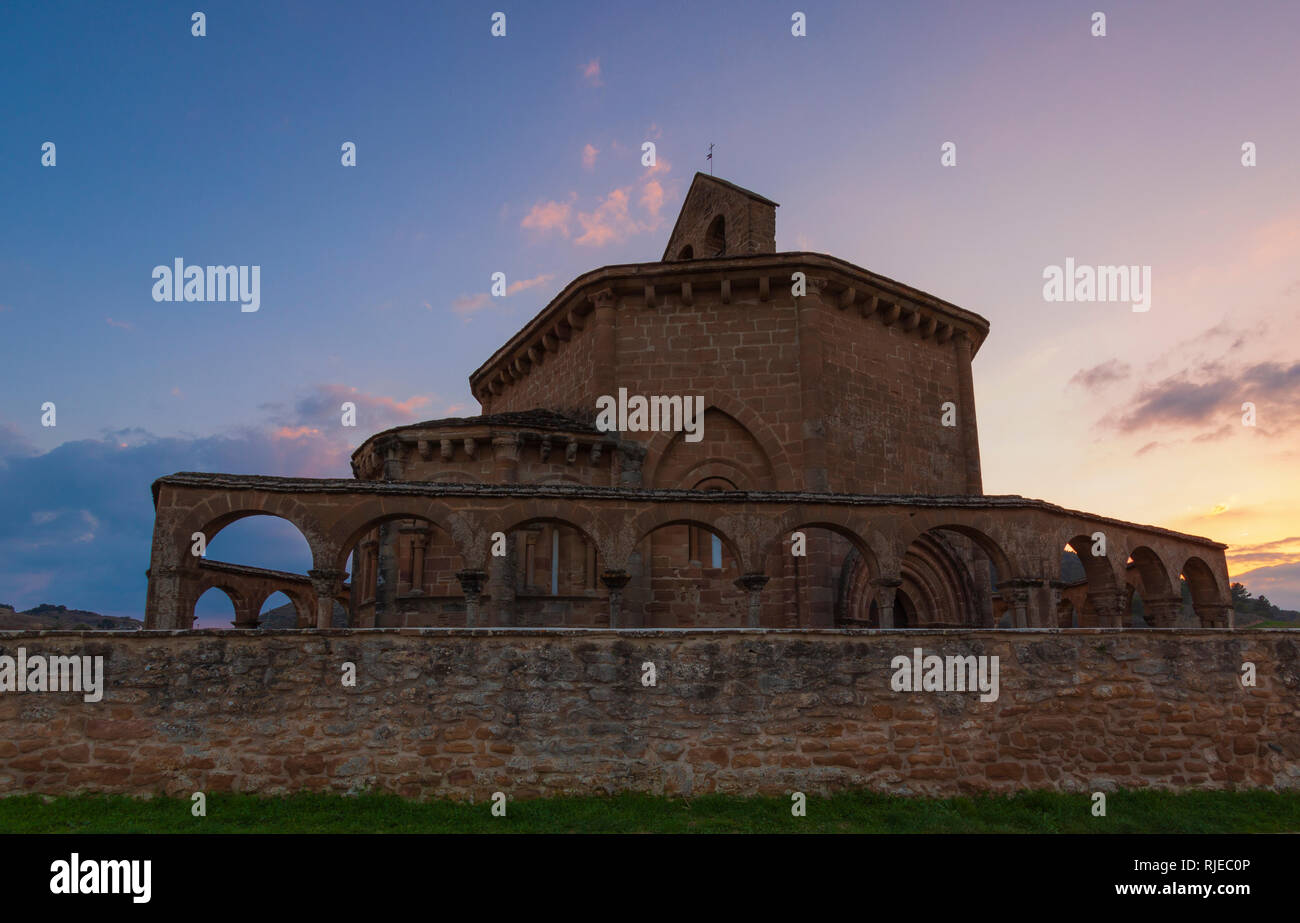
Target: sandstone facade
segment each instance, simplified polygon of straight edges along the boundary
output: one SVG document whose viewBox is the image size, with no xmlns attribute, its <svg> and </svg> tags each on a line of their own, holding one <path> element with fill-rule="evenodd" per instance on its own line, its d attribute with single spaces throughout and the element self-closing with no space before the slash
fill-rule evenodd
<svg viewBox="0 0 1300 923">
<path fill-rule="evenodd" d="M 231 596 L 237 628 L 255 628 L 263 601 L 278 588 L 295 603 L 302 627 L 329 627 L 335 601 L 347 608 L 350 627 L 492 626 L 583 627 L 964 627 L 1232 625 L 1224 545 L 1199 537 L 1063 509 L 1040 501 L 983 494 L 971 361 L 990 330 L 984 317 L 823 253 L 775 253 L 775 202 L 719 179 L 696 175 L 661 262 L 603 267 L 578 277 L 469 377 L 483 414 L 400 426 L 371 436 L 352 455 L 353 481 L 177 474 L 154 483 L 156 514 L 146 618 L 151 628 L 189 628 L 198 596 L 215 587 Z M 280 516 L 298 527 L 313 552 L 309 574 L 286 575 L 196 558 L 191 552 L 196 532 L 210 541 L 234 521 L 253 515 Z M 691 442 L 682 431 L 603 431 L 594 425 L 599 398 L 620 394 L 703 399 L 703 439 Z M 1060 555 L 1068 544 L 1084 562 L 1086 587 L 1067 587 Z M 1148 619 L 1136 623 L 1128 598 L 1139 593 Z M 1182 606 L 1184 580 L 1193 604 Z"/>
</svg>

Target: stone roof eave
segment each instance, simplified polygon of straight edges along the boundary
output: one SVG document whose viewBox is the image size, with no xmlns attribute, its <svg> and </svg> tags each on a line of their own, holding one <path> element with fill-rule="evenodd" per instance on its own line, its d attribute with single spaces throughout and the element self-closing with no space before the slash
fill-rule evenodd
<svg viewBox="0 0 1300 923">
<path fill-rule="evenodd" d="M 817 270 L 853 283 L 878 289 L 936 313 L 966 330 L 971 338 L 973 356 L 988 334 L 989 323 L 986 318 L 925 292 L 830 255 L 804 251 L 738 255 L 682 261 L 608 265 L 592 270 L 575 278 L 523 327 L 468 376 L 472 392 L 477 395 L 484 381 L 502 365 L 519 354 L 550 327 L 565 320 L 572 309 L 584 315 L 589 311 L 579 298 L 604 288 L 623 288 L 631 292 L 667 277 L 695 276 L 721 278 L 733 273 L 756 273 L 765 270 L 783 274 L 798 270 Z"/>
</svg>

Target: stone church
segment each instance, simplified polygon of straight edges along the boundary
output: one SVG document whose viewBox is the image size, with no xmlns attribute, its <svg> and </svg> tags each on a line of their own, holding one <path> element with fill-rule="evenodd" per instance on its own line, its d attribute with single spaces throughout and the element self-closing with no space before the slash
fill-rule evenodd
<svg viewBox="0 0 1300 923">
<path fill-rule="evenodd" d="M 198 597 L 214 586 L 230 596 L 239 629 L 257 628 L 266 597 L 279 590 L 293 602 L 299 627 L 901 628 L 962 627 L 1232 627 L 1224 546 L 1208 539 L 1070 510 L 1040 500 L 983 494 L 971 363 L 990 330 L 980 315 L 829 255 L 775 250 L 776 202 L 721 179 L 696 174 L 660 261 L 597 268 L 577 278 L 469 376 L 482 414 L 400 426 L 371 436 L 352 455 L 353 479 L 310 479 L 179 472 L 153 484 L 156 518 L 149 576 L 147 628 L 190 628 Z M 291 574 L 192 555 L 194 533 L 210 542 L 225 526 L 249 515 L 281 516 L 299 528 L 313 552 L 308 574 Z M 671 431 L 606 431 L 595 426 L 597 399 L 622 390 L 631 395 L 703 397 L 702 439 Z"/>
</svg>

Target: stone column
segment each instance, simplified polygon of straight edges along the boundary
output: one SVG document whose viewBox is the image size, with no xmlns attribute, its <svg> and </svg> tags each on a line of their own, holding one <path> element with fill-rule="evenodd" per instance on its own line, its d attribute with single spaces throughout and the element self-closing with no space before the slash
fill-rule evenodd
<svg viewBox="0 0 1300 923">
<path fill-rule="evenodd" d="M 604 570 L 601 575 L 601 582 L 609 589 L 610 628 L 623 628 L 622 622 L 621 603 L 623 589 L 630 580 L 630 574 L 625 570 Z"/>
<path fill-rule="evenodd" d="M 347 575 L 345 571 L 337 569 L 315 569 L 307 571 L 312 583 L 313 589 L 317 596 L 317 606 L 316 629 L 327 629 L 331 627 L 335 597 L 341 592 L 343 582 Z"/>
<path fill-rule="evenodd" d="M 1029 627 L 1029 590 L 1022 580 L 1004 580 L 998 584 L 998 592 L 1007 604 L 1008 612 L 1012 615 L 1012 628 L 1022 628 Z"/>
<path fill-rule="evenodd" d="M 1230 604 L 1220 603 L 1213 604 L 1194 604 L 1194 609 L 1203 627 L 1233 629 L 1235 620 L 1233 608 Z"/>
<path fill-rule="evenodd" d="M 428 535 L 428 529 L 416 529 L 411 531 L 412 548 L 411 555 L 409 595 L 422 595 L 425 557 L 425 551 Z"/>
<path fill-rule="evenodd" d="M 376 588 L 378 557 L 378 541 L 374 539 L 367 539 L 360 544 L 362 565 L 360 569 L 362 578 L 360 598 L 362 602 L 374 602 L 376 595 Z"/>
<path fill-rule="evenodd" d="M 258 611 L 254 610 L 247 601 L 242 601 L 235 606 L 235 619 L 233 624 L 236 629 L 245 630 L 253 630 L 258 627 L 260 620 Z"/>
<path fill-rule="evenodd" d="M 874 596 L 877 607 L 879 628 L 894 628 L 893 610 L 895 605 L 897 589 L 901 586 L 901 578 L 895 577 L 872 578 L 870 584 L 874 589 Z"/>
<path fill-rule="evenodd" d="M 747 573 L 736 579 L 735 585 L 748 593 L 747 628 L 755 629 L 760 627 L 761 603 L 761 591 L 769 581 L 769 577 L 763 573 Z"/>
<path fill-rule="evenodd" d="M 1090 590 L 1087 595 L 1087 599 L 1096 614 L 1097 626 L 1118 628 L 1123 626 L 1126 613 L 1125 604 L 1127 597 L 1126 591 L 1121 589 L 1108 589 L 1106 590 Z"/>
<path fill-rule="evenodd" d="M 972 369 L 973 343 L 967 332 L 961 331 L 954 338 L 958 376 L 960 402 L 958 424 L 961 430 L 965 468 L 965 488 L 968 495 L 979 495 L 983 494 Z"/>
<path fill-rule="evenodd" d="M 816 305 L 821 302 L 821 294 L 827 283 L 826 278 L 806 278 L 808 295 L 795 298 L 799 348 L 800 406 L 802 425 L 803 488 L 808 491 L 828 491 L 828 474 L 823 376 L 825 372 L 822 332 L 817 322 L 818 312 Z"/>
<path fill-rule="evenodd" d="M 173 566 L 152 565 L 146 572 L 147 582 L 147 596 L 145 618 L 145 629 L 172 629 L 183 628 L 181 612 L 182 605 L 181 594 L 180 568 Z"/>
<path fill-rule="evenodd" d="M 456 572 L 456 576 L 459 582 L 466 601 L 466 627 L 477 627 L 480 600 L 481 594 L 488 577 L 486 571 L 475 569 L 467 569 Z"/>
<path fill-rule="evenodd" d="M 1182 600 L 1180 596 L 1154 596 L 1149 599 L 1143 597 L 1147 623 L 1154 628 L 1171 628 L 1175 627 L 1182 608 Z"/>
<path fill-rule="evenodd" d="M 1052 601 L 1053 592 L 1047 580 L 1042 578 L 1021 578 L 1005 580 L 999 585 L 999 590 L 1011 605 L 1011 598 L 1006 594 L 1010 593 L 1018 601 L 1014 607 L 1023 606 L 1023 622 L 1021 612 L 1012 616 L 1016 627 L 1051 627 L 1055 621 L 1055 613 Z"/>
</svg>

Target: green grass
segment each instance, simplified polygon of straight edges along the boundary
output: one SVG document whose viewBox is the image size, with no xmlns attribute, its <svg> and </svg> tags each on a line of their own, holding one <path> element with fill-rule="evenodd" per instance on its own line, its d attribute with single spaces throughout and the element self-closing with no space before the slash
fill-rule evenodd
<svg viewBox="0 0 1300 923">
<path fill-rule="evenodd" d="M 190 799 L 87 795 L 54 798 L 29 795 L 0 798 L 0 833 L 578 833 L 695 832 L 718 833 L 1203 833 L 1300 832 L 1300 794 L 1252 790 L 1178 793 L 1123 791 L 1107 794 L 1107 817 L 1092 817 L 1090 796 L 1037 791 L 1013 795 L 929 799 L 851 792 L 824 798 L 808 797 L 806 818 L 791 817 L 790 798 L 712 795 L 683 799 L 634 794 L 510 801 L 504 818 L 491 816 L 489 802 L 410 801 L 394 796 L 373 794 L 354 796 L 303 794 L 284 797 L 214 794 L 207 798 L 207 817 L 192 817 Z"/>
</svg>

